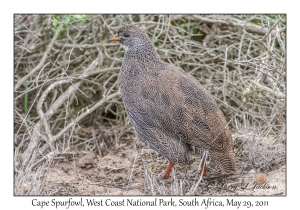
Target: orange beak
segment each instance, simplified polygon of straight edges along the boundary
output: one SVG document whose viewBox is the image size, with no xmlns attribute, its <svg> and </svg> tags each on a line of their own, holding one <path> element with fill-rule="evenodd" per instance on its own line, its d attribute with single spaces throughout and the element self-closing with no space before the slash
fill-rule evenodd
<svg viewBox="0 0 300 210">
<path fill-rule="evenodd" d="M 120 40 L 119 39 L 117 36 L 117 34 L 108 38 L 110 39 L 107 41 L 112 42 Z"/>
</svg>

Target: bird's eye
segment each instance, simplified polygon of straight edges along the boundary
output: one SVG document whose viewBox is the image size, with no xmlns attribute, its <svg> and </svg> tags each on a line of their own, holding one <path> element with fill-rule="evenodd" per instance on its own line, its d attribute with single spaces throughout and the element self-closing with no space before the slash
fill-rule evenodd
<svg viewBox="0 0 300 210">
<path fill-rule="evenodd" d="M 128 33 L 124 33 L 124 37 L 129 37 L 130 35 Z"/>
</svg>

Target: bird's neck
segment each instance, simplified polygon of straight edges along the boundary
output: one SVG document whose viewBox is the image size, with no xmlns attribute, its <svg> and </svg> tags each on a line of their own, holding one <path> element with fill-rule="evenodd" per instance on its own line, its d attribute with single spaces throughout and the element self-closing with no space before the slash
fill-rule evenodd
<svg viewBox="0 0 300 210">
<path fill-rule="evenodd" d="M 121 72 L 125 75 L 129 75 L 131 79 L 136 77 L 135 76 L 141 75 L 148 72 L 149 73 L 154 73 L 152 72 L 156 70 L 154 69 L 164 69 L 164 68 L 167 64 L 159 58 L 154 49 L 150 52 L 149 49 L 143 53 L 138 51 L 131 51 L 127 50 L 125 53 L 124 58 L 122 65 Z"/>
<path fill-rule="evenodd" d="M 145 50 L 141 49 L 137 49 L 135 50 L 126 50 L 124 57 L 123 63 L 127 63 L 125 64 L 129 66 L 133 65 L 137 67 L 140 66 L 144 69 L 144 66 L 148 66 L 150 65 L 152 66 L 161 65 L 163 62 L 159 57 L 155 51 L 154 49 L 149 49 Z"/>
</svg>

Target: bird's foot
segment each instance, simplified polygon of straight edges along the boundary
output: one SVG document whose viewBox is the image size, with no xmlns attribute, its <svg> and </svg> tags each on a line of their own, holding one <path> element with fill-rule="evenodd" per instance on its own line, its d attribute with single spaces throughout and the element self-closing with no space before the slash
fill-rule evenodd
<svg viewBox="0 0 300 210">
<path fill-rule="evenodd" d="M 158 177 L 156 178 L 161 181 L 167 179 L 171 178 L 170 177 L 170 173 L 172 169 L 172 168 L 175 164 L 174 162 L 170 161 L 167 167 L 163 173 Z"/>
</svg>

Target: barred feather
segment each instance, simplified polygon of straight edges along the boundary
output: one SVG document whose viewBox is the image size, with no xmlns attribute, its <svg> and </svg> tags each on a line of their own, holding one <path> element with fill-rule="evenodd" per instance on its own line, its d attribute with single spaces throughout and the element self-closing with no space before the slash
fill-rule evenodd
<svg viewBox="0 0 300 210">
<path fill-rule="evenodd" d="M 209 92 L 193 77 L 181 69 L 171 64 L 162 61 L 156 53 L 152 43 L 150 39 L 144 31 L 132 25 L 128 25 L 121 27 L 118 33 L 119 41 L 125 48 L 125 55 L 119 76 L 119 84 L 121 94 L 127 114 L 135 130 L 138 137 L 152 148 L 171 161 L 177 163 L 188 164 L 189 160 L 189 153 L 193 151 L 200 155 L 201 151 L 208 151 L 211 159 L 217 163 L 223 173 L 234 173 L 237 169 L 234 153 L 232 147 L 230 130 L 228 129 L 227 124 L 222 112 Z"/>
</svg>

